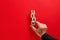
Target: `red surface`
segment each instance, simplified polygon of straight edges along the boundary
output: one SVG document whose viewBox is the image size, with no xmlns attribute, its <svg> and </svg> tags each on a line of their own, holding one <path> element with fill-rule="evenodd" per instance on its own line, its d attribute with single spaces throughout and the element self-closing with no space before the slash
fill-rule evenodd
<svg viewBox="0 0 60 40">
<path fill-rule="evenodd" d="M 47 33 L 52 36 L 60 40 L 60 0 L 1 0 L 0 3 L 0 40 L 40 40 L 40 38 L 31 30 L 30 25 L 30 20 L 29 16 L 30 18 L 30 13 L 31 9 L 35 9 L 36 10 L 36 14 L 37 20 L 43 23 L 46 23 L 48 27 L 48 29 Z"/>
</svg>

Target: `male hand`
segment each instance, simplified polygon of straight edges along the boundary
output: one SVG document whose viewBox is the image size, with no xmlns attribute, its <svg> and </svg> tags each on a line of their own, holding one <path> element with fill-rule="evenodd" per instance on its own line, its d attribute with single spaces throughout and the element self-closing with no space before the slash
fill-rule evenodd
<svg viewBox="0 0 60 40">
<path fill-rule="evenodd" d="M 32 30 L 40 37 L 41 37 L 46 33 L 47 29 L 47 25 L 39 22 L 37 20 L 36 23 L 38 27 L 38 28 L 35 27 L 31 25 Z"/>
</svg>

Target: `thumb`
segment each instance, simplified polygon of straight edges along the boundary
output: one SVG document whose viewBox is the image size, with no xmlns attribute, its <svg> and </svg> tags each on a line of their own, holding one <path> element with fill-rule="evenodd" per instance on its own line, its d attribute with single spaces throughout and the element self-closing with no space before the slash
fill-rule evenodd
<svg viewBox="0 0 60 40">
<path fill-rule="evenodd" d="M 31 25 L 32 30 L 34 31 L 38 30 L 33 26 Z"/>
</svg>

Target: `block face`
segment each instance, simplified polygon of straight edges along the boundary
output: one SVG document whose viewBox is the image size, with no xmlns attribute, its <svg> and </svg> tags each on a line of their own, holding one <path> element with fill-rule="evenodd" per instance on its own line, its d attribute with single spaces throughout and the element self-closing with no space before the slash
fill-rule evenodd
<svg viewBox="0 0 60 40">
<path fill-rule="evenodd" d="M 47 33 L 52 36 L 58 39 L 60 39 L 60 31 L 59 33 L 60 29 L 60 4 L 59 0 L 1 0 L 0 3 L 1 4 L 0 7 L 0 40 L 41 40 L 32 30 L 30 27 L 31 20 L 30 17 L 30 12 L 31 10 L 35 10 L 36 12 L 35 11 L 36 15 L 36 20 L 43 23 L 47 24 L 48 28 L 48 29 Z"/>
</svg>

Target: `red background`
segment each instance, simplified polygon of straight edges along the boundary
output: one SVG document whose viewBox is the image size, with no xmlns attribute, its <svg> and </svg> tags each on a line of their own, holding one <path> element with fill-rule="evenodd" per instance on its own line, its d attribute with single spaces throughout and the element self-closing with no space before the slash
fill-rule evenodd
<svg viewBox="0 0 60 40">
<path fill-rule="evenodd" d="M 1 0 L 0 3 L 0 40 L 40 40 L 40 38 L 31 30 L 30 25 L 30 11 L 33 9 L 37 10 L 36 11 L 36 16 L 37 20 L 43 23 L 46 23 L 48 27 L 48 29 L 47 33 L 53 37 L 54 37 L 60 40 L 60 0 Z"/>
</svg>

